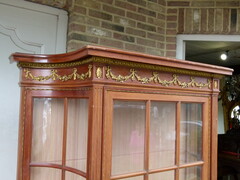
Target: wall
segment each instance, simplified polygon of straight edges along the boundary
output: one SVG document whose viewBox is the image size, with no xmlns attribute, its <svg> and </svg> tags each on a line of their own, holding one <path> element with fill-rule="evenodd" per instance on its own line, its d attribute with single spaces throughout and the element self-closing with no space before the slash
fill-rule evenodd
<svg viewBox="0 0 240 180">
<path fill-rule="evenodd" d="M 176 54 L 176 47 L 174 47 L 176 36 L 178 34 L 218 34 L 231 35 L 240 33 L 240 1 L 215 0 L 196 0 L 176 1 L 168 0 L 167 5 L 167 13 L 166 17 L 167 23 L 166 27 L 167 27 L 166 31 L 167 43 L 169 44 L 172 39 L 172 45 L 167 45 L 167 49 L 173 53 L 169 54 L 174 58 Z"/>
<path fill-rule="evenodd" d="M 172 57 L 176 57 L 176 34 L 236 34 L 240 33 L 240 1 L 230 0 L 157 0 L 28 0 L 65 9 L 69 11 L 69 22 L 68 41 L 67 45 L 69 51 L 75 50 L 87 44 L 95 44 L 136 51 L 157 55 Z"/>
<path fill-rule="evenodd" d="M 68 52 L 79 48 L 87 44 L 97 44 L 116 48 L 125 49 L 147 53 L 152 54 L 165 56 L 165 24 L 166 4 L 164 0 L 126 0 L 128 1 L 120 0 L 78 0 L 66 2 L 63 0 L 57 4 L 69 11 L 69 21 L 68 44 Z M 48 1 L 40 0 L 44 3 L 56 6 L 56 1 L 51 3 Z M 35 0 L 35 2 L 39 2 L 39 0 Z"/>
</svg>

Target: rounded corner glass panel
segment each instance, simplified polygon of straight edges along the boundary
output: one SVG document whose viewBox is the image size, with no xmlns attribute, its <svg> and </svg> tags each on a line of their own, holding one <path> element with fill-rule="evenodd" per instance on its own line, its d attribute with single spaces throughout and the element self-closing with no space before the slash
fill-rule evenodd
<svg viewBox="0 0 240 180">
<path fill-rule="evenodd" d="M 62 141 L 63 133 L 64 111 L 64 100 L 59 98 L 34 98 L 33 105 L 32 139 L 31 158 L 31 162 L 45 163 L 62 164 L 62 147 L 63 139 Z"/>
<path fill-rule="evenodd" d="M 88 99 L 69 99 L 68 102 L 68 114 L 67 135 L 67 139 L 66 160 L 66 166 L 67 166 L 86 172 L 87 150 L 88 127 Z"/>
<path fill-rule="evenodd" d="M 146 105 L 145 101 L 132 101 L 114 100 L 113 114 L 112 141 L 112 175 L 126 174 L 129 173 L 143 171 L 144 167 L 144 149 L 145 129 L 146 109 Z M 132 178 L 131 180 L 136 180 Z"/>
<path fill-rule="evenodd" d="M 202 167 L 200 166 L 196 166 L 194 167 L 184 168 L 179 170 L 179 180 L 202 180 Z"/>
<path fill-rule="evenodd" d="M 175 180 L 175 171 L 171 170 L 173 171 L 167 171 L 159 173 L 150 174 L 149 176 L 149 180 Z"/>
<path fill-rule="evenodd" d="M 202 149 L 203 143 L 202 136 L 203 132 L 202 109 L 202 104 L 198 103 L 182 103 L 181 106 L 181 111 L 180 132 L 180 162 L 181 164 L 194 162 L 203 160 L 202 159 Z"/>
<path fill-rule="evenodd" d="M 32 167 L 31 169 L 31 173 L 30 180 L 60 180 L 62 176 L 62 170 L 58 169 L 51 168 L 47 168 L 43 167 L 43 168 L 36 167 Z"/>
<path fill-rule="evenodd" d="M 165 167 L 167 167 L 175 165 L 176 143 L 176 103 L 174 102 L 151 102 L 150 131 L 150 151 L 149 168 L 152 169 L 157 169 Z"/>
</svg>

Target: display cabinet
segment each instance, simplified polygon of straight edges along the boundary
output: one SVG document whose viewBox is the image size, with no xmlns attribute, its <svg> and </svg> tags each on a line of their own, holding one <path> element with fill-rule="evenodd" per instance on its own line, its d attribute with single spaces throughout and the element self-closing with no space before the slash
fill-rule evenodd
<svg viewBox="0 0 240 180">
<path fill-rule="evenodd" d="M 219 79 L 225 75 L 231 75 L 232 70 L 227 68 L 162 57 L 95 46 L 87 46 L 79 50 L 65 54 L 51 55 L 35 55 L 16 53 L 11 56 L 12 60 L 18 62 L 21 74 L 20 84 L 21 88 L 21 109 L 19 131 L 18 170 L 17 180 L 114 180 L 118 179 L 125 180 L 217 180 L 217 104 L 219 89 Z"/>
</svg>

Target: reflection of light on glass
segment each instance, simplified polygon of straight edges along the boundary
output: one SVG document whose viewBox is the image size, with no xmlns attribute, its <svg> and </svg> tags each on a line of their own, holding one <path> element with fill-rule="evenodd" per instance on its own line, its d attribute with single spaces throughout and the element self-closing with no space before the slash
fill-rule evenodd
<svg viewBox="0 0 240 180">
<path fill-rule="evenodd" d="M 235 118 L 234 117 L 238 119 L 240 118 L 240 114 L 239 113 L 240 107 L 238 105 L 234 107 L 231 113 L 231 118 Z"/>
<path fill-rule="evenodd" d="M 49 124 L 47 124 L 52 122 L 51 121 L 52 120 L 48 117 L 51 117 L 51 98 L 46 98 L 44 104 L 43 119 L 42 123 L 43 123 L 42 128 L 43 130 L 42 141 L 43 145 L 46 141 L 47 139 L 47 128 Z M 48 122 L 48 118 L 50 120 L 50 122 Z"/>
</svg>

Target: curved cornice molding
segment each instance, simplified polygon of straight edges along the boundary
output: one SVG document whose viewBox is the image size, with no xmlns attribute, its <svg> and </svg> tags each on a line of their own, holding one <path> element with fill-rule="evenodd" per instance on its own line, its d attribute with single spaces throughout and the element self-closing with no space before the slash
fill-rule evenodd
<svg viewBox="0 0 240 180">
<path fill-rule="evenodd" d="M 229 75 L 232 73 L 232 69 L 211 65 L 193 62 L 157 56 L 134 52 L 128 51 L 123 51 L 123 50 L 104 47 L 98 46 L 89 45 L 76 51 L 71 52 L 62 54 L 46 55 L 36 55 L 20 53 L 15 53 L 10 56 L 11 60 L 16 61 L 22 63 L 47 64 L 51 64 L 52 65 L 56 64 L 71 63 L 79 61 L 83 61 L 87 58 L 94 57 L 107 58 L 111 60 L 109 61 L 115 62 L 116 60 L 120 60 L 124 62 L 128 62 L 144 64 L 173 68 L 183 69 L 187 70 L 196 71 L 200 71 L 208 73 L 212 73 L 225 75 Z M 105 63 L 101 61 L 100 63 Z"/>
</svg>

